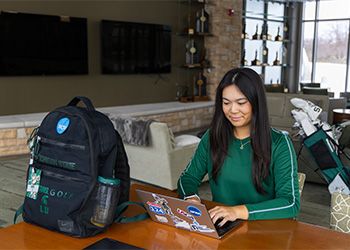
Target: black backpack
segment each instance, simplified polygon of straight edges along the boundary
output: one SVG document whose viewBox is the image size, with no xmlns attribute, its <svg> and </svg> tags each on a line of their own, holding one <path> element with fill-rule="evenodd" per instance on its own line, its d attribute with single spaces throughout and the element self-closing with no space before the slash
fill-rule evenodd
<svg viewBox="0 0 350 250">
<path fill-rule="evenodd" d="M 120 136 L 107 116 L 95 110 L 90 100 L 85 97 L 76 97 L 66 106 L 58 108 L 48 114 L 44 119 L 38 129 L 34 130 L 30 139 L 31 159 L 27 173 L 26 195 L 23 206 L 16 212 L 15 219 L 22 212 L 24 221 L 76 237 L 85 237 L 94 235 L 103 231 L 115 221 L 122 221 L 120 214 L 128 205 L 130 182 L 129 166 L 126 153 Z M 146 213 L 136 219 L 130 219 L 134 221 L 146 218 Z M 76 106 L 81 100 L 87 108 Z"/>
</svg>

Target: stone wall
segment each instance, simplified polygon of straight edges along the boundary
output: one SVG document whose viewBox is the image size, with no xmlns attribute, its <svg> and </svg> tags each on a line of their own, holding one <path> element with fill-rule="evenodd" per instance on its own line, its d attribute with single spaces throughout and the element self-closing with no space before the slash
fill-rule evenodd
<svg viewBox="0 0 350 250">
<path fill-rule="evenodd" d="M 208 83 L 207 90 L 211 100 L 215 100 L 215 90 L 224 75 L 229 69 L 240 66 L 241 50 L 242 15 L 243 0 L 213 0 L 206 7 L 211 17 L 211 33 L 214 35 L 205 38 L 205 47 L 208 54 L 208 57 L 213 67 L 210 73 L 206 72 L 205 73 Z M 228 15 L 228 10 L 233 8 L 234 12 L 233 16 Z"/>
<path fill-rule="evenodd" d="M 154 119 L 152 120 L 163 122 L 168 124 L 169 128 L 171 128 L 174 133 L 178 133 L 184 131 L 196 129 L 204 128 L 209 126 L 214 112 L 214 107 L 209 107 L 205 108 L 201 108 L 170 113 L 153 115 L 145 116 L 139 116 L 140 118 L 147 119 Z"/>
<path fill-rule="evenodd" d="M 34 128 L 32 127 L 28 127 L 30 128 L 16 128 L 0 129 L 0 156 L 7 156 L 25 154 L 29 152 L 26 144 L 27 140 L 29 137 Z"/>
<path fill-rule="evenodd" d="M 180 133 L 183 131 L 208 127 L 211 121 L 214 111 L 214 107 L 206 107 L 202 108 L 199 108 L 175 112 L 156 114 L 154 115 L 136 116 L 143 119 L 153 119 L 153 120 L 167 123 L 174 133 Z M 35 127 L 29 127 L 25 128 L 12 128 L 0 129 L 0 156 L 8 156 L 24 154 L 30 153 L 27 146 L 26 142 Z"/>
</svg>

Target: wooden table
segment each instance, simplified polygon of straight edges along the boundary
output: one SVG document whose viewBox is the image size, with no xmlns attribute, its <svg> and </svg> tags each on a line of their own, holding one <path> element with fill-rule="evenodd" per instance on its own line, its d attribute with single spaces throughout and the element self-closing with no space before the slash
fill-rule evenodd
<svg viewBox="0 0 350 250">
<path fill-rule="evenodd" d="M 346 120 L 350 120 L 350 109 L 333 109 L 333 124 L 341 122 Z"/>
<path fill-rule="evenodd" d="M 221 240 L 211 238 L 187 231 L 160 224 L 148 219 L 140 222 L 125 224 L 115 224 L 105 233 L 89 238 L 79 239 L 52 232 L 42 228 L 32 225 L 23 222 L 0 230 L 0 249 L 81 249 L 104 237 L 108 237 L 140 247 L 148 249 L 260 249 L 331 249 L 349 249 L 350 243 L 350 235 L 288 219 L 282 220 L 248 221 L 244 223 Z M 139 185 L 132 185 L 131 198 L 136 200 L 135 188 L 154 191 L 163 194 L 176 195 L 172 192 L 147 186 Z M 127 213 L 132 215 L 142 210 L 137 209 L 128 209 Z M 215 204 L 211 202 L 205 202 L 210 207 Z"/>
</svg>

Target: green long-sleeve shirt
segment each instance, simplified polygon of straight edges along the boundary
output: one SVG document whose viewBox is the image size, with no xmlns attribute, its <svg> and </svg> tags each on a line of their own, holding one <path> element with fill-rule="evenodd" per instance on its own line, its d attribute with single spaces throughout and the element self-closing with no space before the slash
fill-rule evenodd
<svg viewBox="0 0 350 250">
<path fill-rule="evenodd" d="M 213 201 L 229 205 L 246 205 L 249 212 L 249 220 L 291 218 L 296 216 L 299 211 L 300 201 L 297 172 L 297 162 L 295 152 L 290 139 L 287 135 L 275 129 L 271 129 L 271 134 L 272 142 L 271 153 L 270 174 L 263 184 L 266 194 L 261 194 L 256 191 L 252 178 L 252 149 L 249 138 L 242 140 L 234 138 L 229 142 L 228 154 L 217 177 L 217 183 L 211 178 L 212 164 L 210 153 L 209 131 L 207 131 L 202 138 L 192 159 L 182 174 L 178 182 L 178 191 L 181 197 L 198 194 L 198 188 L 205 174 L 209 173 L 209 180 Z M 240 145 L 244 145 L 242 150 Z"/>
</svg>

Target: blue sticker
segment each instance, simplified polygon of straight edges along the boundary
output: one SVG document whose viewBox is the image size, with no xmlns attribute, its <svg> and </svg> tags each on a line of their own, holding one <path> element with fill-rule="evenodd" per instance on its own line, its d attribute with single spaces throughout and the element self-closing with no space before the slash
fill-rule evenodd
<svg viewBox="0 0 350 250">
<path fill-rule="evenodd" d="M 188 206 L 187 209 L 189 213 L 195 216 L 201 216 L 202 212 L 201 214 L 200 208 L 199 210 L 197 207 L 192 206 Z"/>
<path fill-rule="evenodd" d="M 70 123 L 70 122 L 69 118 L 65 117 L 63 118 L 61 118 L 58 122 L 56 126 L 56 132 L 59 134 L 61 134 L 65 132 L 68 127 Z"/>
<path fill-rule="evenodd" d="M 149 202 L 147 202 L 147 204 L 149 207 L 150 211 L 159 215 L 165 215 L 165 212 L 160 205 L 155 203 Z"/>
</svg>

